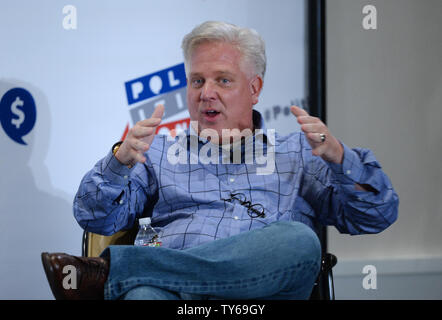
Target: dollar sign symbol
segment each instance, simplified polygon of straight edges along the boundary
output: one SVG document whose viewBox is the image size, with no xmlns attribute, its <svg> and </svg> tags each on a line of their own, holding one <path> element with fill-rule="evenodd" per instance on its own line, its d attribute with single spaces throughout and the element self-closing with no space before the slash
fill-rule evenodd
<svg viewBox="0 0 442 320">
<path fill-rule="evenodd" d="M 11 104 L 11 111 L 14 115 L 18 117 L 17 119 L 13 119 L 12 118 L 11 123 L 16 126 L 17 129 L 19 129 L 21 125 L 24 121 L 25 117 L 23 111 L 18 108 L 18 106 L 19 106 L 23 107 L 24 103 L 19 97 L 16 97 L 15 101 Z"/>
</svg>

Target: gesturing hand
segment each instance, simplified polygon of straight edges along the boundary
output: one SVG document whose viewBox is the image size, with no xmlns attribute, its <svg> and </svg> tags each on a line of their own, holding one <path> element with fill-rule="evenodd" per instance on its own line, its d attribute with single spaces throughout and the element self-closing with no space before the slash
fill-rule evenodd
<svg viewBox="0 0 442 320">
<path fill-rule="evenodd" d="M 310 116 L 305 110 L 295 106 L 291 106 L 291 111 L 301 126 L 301 130 L 305 133 L 307 140 L 312 148 L 312 153 L 313 155 L 322 157 L 324 160 L 340 164 L 342 162 L 344 151 L 342 145 L 335 137 L 331 135 L 327 127 L 319 118 Z"/>
<path fill-rule="evenodd" d="M 126 138 L 116 153 L 115 156 L 121 163 L 128 166 L 132 166 L 137 162 L 143 163 L 147 160 L 144 154 L 150 147 L 155 135 L 156 130 L 161 121 L 164 111 L 164 105 L 158 105 L 155 109 L 151 117 L 151 118 L 139 121 L 129 131 Z"/>
</svg>

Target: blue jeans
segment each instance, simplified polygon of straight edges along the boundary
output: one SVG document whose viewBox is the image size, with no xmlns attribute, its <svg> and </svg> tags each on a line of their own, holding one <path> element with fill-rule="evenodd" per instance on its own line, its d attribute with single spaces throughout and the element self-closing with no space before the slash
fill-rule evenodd
<svg viewBox="0 0 442 320">
<path fill-rule="evenodd" d="M 321 247 L 317 236 L 307 225 L 297 222 L 281 222 L 270 224 L 262 228 L 246 232 L 227 238 L 217 240 L 184 250 L 171 249 L 159 247 L 111 246 L 104 250 L 101 256 L 110 258 L 110 269 L 105 288 L 105 299 L 187 299 L 308 299 L 320 269 Z"/>
</svg>

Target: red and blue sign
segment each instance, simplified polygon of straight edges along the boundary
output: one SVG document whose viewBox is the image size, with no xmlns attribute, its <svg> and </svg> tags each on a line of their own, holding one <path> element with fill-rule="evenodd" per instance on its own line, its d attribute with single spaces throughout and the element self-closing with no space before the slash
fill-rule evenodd
<svg viewBox="0 0 442 320">
<path fill-rule="evenodd" d="M 163 119 L 170 118 L 187 110 L 186 97 L 186 77 L 184 63 L 182 63 L 165 69 L 125 82 L 127 101 L 130 108 L 129 112 L 133 123 L 149 118 L 158 104 L 163 104 L 165 108 L 165 112 Z M 157 132 L 163 129 L 168 132 L 187 128 L 190 120 L 189 117 L 171 122 L 161 124 L 158 128 Z"/>
</svg>

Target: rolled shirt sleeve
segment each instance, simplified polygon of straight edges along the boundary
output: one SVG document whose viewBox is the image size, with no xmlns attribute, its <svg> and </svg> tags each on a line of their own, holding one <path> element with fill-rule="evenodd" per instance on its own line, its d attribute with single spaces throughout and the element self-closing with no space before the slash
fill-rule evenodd
<svg viewBox="0 0 442 320">
<path fill-rule="evenodd" d="M 142 167 L 148 164 L 138 164 L 130 169 L 126 166 L 121 164 L 114 156 L 112 152 L 110 152 L 102 159 L 83 177 L 78 191 L 75 197 L 73 206 L 74 216 L 82 228 L 88 231 L 105 235 L 110 235 L 120 230 L 130 228 L 133 224 L 137 216 L 143 209 L 151 193 L 149 182 L 149 171 Z"/>
<path fill-rule="evenodd" d="M 319 221 L 327 225 L 333 225 L 342 233 L 348 233 L 354 235 L 368 233 L 379 233 L 388 227 L 397 219 L 399 199 L 389 179 L 383 171 L 379 163 L 372 152 L 368 149 L 358 148 L 351 149 L 341 142 L 344 149 L 344 155 L 342 165 L 325 161 L 318 157 L 311 156 L 308 171 L 314 173 L 306 183 L 311 185 L 306 196 L 318 215 Z M 356 184 L 369 184 L 376 191 L 361 191 L 354 188 Z"/>
</svg>

